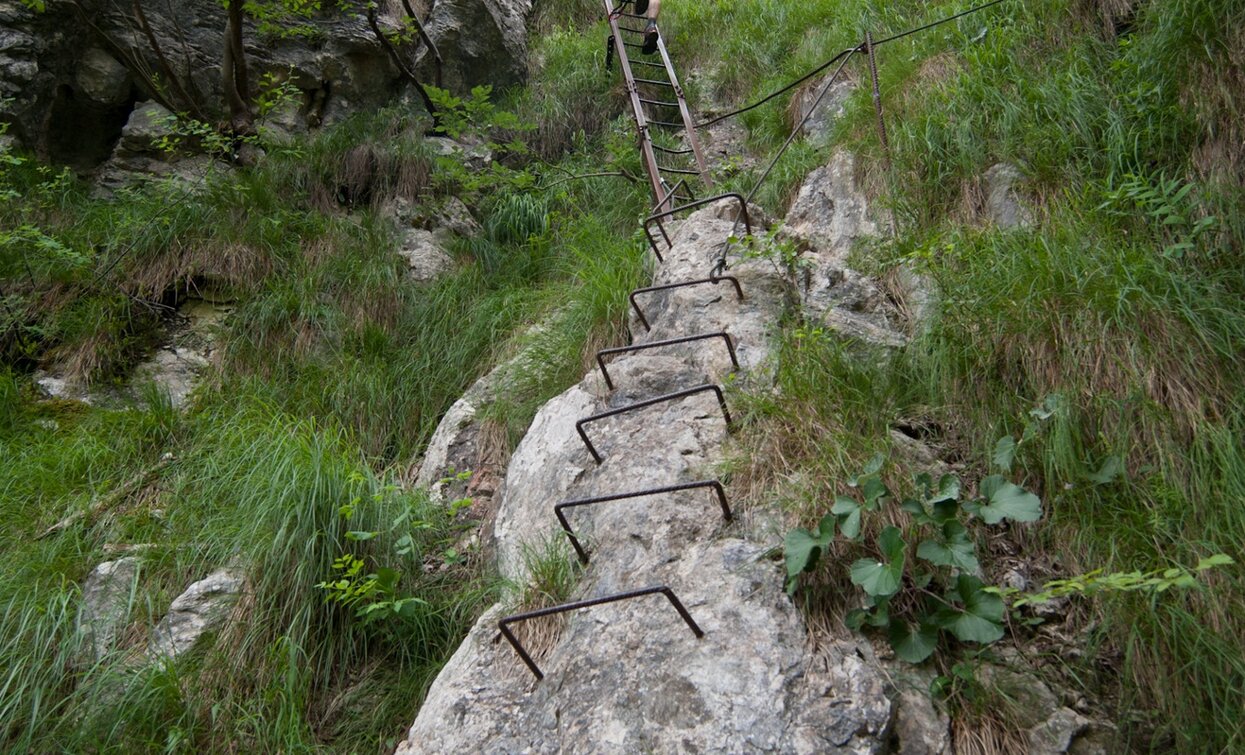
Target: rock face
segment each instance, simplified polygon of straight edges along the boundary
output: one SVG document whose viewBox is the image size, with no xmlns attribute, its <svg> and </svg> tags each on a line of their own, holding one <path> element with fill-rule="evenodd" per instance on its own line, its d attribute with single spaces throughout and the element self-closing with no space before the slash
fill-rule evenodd
<svg viewBox="0 0 1245 755">
<path fill-rule="evenodd" d="M 233 608 L 245 589 L 244 575 L 238 571 L 226 568 L 215 571 L 203 579 L 192 584 L 172 602 L 168 612 L 155 629 L 148 651 L 151 656 L 172 659 L 192 650 L 203 636 L 223 627 Z"/>
<path fill-rule="evenodd" d="M 443 60 L 442 86 L 461 95 L 478 85 L 491 85 L 497 90 L 521 84 L 527 79 L 527 39 L 526 20 L 532 9 L 532 0 L 437 0 L 425 25 L 425 30 L 436 46 Z M 418 64 L 418 71 L 424 81 L 434 81 L 434 65 L 432 53 L 422 48 Z"/>
<path fill-rule="evenodd" d="M 873 216 L 866 196 L 855 184 L 855 157 L 840 149 L 834 153 L 826 166 L 814 170 L 806 179 L 788 213 L 782 232 L 783 236 L 802 250 L 799 286 L 801 301 L 807 311 L 829 328 L 845 336 L 868 343 L 892 347 L 902 346 L 908 339 L 897 327 L 903 319 L 877 281 L 848 267 L 847 260 L 856 242 L 878 235 L 887 225 Z"/>
<path fill-rule="evenodd" d="M 136 101 L 166 97 L 178 111 L 198 109 L 205 120 L 220 120 L 225 112 L 220 69 L 226 18 L 222 4 L 216 0 L 190 0 L 174 3 L 157 0 L 140 0 L 139 4 L 164 57 L 157 55 L 130 4 L 88 0 L 48 0 L 46 12 L 35 13 L 16 0 L 0 0 L 0 97 L 14 97 L 14 104 L 4 116 L 13 121 L 15 136 L 42 158 L 90 171 L 108 157 Z M 357 109 L 379 106 L 403 90 L 398 71 L 354 5 L 346 12 L 333 7 L 315 18 L 316 38 L 265 35 L 248 21 L 244 33 L 252 87 L 267 74 L 291 83 L 299 95 L 298 113 L 302 128 L 340 119 Z M 152 91 L 152 76 L 162 81 L 161 92 Z"/>
<path fill-rule="evenodd" d="M 509 609 L 500 603 L 484 615 L 439 676 L 399 752 L 793 752 L 870 753 L 883 751 L 892 715 L 884 678 L 850 641 L 840 639 L 812 648 L 798 612 L 783 592 L 780 566 L 766 557 L 779 540 L 760 514 L 729 524 L 707 490 L 692 490 L 575 509 L 568 516 L 591 556 L 574 597 L 589 598 L 655 585 L 669 586 L 706 634 L 698 640 L 660 594 L 571 613 L 553 647 L 537 659 L 546 677 L 538 683 L 507 644 L 494 642 L 495 624 Z M 575 422 L 595 412 L 723 378 L 731 366 L 724 344 L 716 340 L 633 353 L 609 363 L 613 392 L 597 372 L 543 406 L 509 463 L 494 531 L 502 574 L 523 583 L 528 569 L 526 553 L 561 535 L 551 510 L 561 500 L 713 478 L 728 432 L 713 394 L 697 395 L 593 423 L 585 429 L 604 460 L 596 465 L 576 433 Z M 731 268 L 746 293 L 742 302 L 728 283 L 670 290 L 647 298 L 643 304 L 650 326 L 638 343 L 725 329 L 734 339 L 744 373 L 764 362 L 784 287 L 769 265 L 754 261 Z M 685 221 L 656 276 L 656 284 L 703 277 L 733 226 L 710 207 Z"/>
<path fill-rule="evenodd" d="M 83 586 L 82 600 L 77 619 L 78 629 L 85 642 L 89 661 L 99 661 L 113 649 L 118 634 L 128 623 L 131 599 L 139 572 L 140 562 L 138 558 L 129 557 L 101 563 L 89 574 Z"/>
<path fill-rule="evenodd" d="M 453 260 L 443 249 L 432 232 L 420 229 L 405 230 L 399 254 L 407 261 L 411 278 L 416 282 L 425 283 L 433 280 L 452 268 Z"/>
<path fill-rule="evenodd" d="M 819 93 L 829 80 L 829 74 L 813 86 L 803 90 L 793 102 L 793 113 L 797 122 L 804 121 L 801 131 L 809 140 L 818 145 L 827 145 L 832 135 L 835 121 L 844 114 L 847 101 L 858 85 L 851 78 L 842 76 L 832 84 L 815 109 L 813 107 Z"/>
<path fill-rule="evenodd" d="M 986 213 L 993 224 L 1004 230 L 1026 227 L 1032 224 L 1032 217 L 1029 209 L 1021 203 L 1015 185 L 1024 178 L 1018 167 L 1005 163 L 999 163 L 987 170 L 983 177 L 986 194 Z"/>
</svg>

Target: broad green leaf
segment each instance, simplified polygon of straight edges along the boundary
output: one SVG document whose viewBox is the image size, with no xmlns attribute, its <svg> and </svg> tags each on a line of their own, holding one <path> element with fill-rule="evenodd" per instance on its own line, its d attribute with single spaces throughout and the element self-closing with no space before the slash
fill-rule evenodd
<svg viewBox="0 0 1245 755">
<path fill-rule="evenodd" d="M 901 504 L 901 509 L 909 513 L 918 524 L 926 524 L 933 521 L 921 503 L 915 499 L 907 498 Z"/>
<path fill-rule="evenodd" d="M 824 546 L 819 537 L 802 528 L 795 528 L 787 533 L 784 547 L 787 575 L 790 579 L 815 568 Z"/>
<path fill-rule="evenodd" d="M 888 488 L 876 477 L 870 477 L 865 481 L 862 489 L 865 501 L 865 507 L 872 511 L 876 509 L 878 504 L 890 495 Z"/>
<path fill-rule="evenodd" d="M 836 496 L 835 501 L 831 509 L 831 513 L 840 516 L 849 514 L 860 509 L 860 505 L 855 499 L 844 496 Z"/>
<path fill-rule="evenodd" d="M 937 566 L 951 566 L 974 573 L 979 567 L 975 554 L 975 547 L 966 530 L 959 522 L 951 521 L 943 525 L 942 540 L 925 540 L 918 547 L 917 556 Z"/>
<path fill-rule="evenodd" d="M 997 475 L 992 475 L 981 482 L 981 492 L 985 503 L 976 507 L 974 513 L 988 524 L 997 524 L 1007 519 L 1019 522 L 1029 522 L 1038 520 L 1041 516 L 1040 498 Z"/>
<path fill-rule="evenodd" d="M 959 605 L 946 606 L 935 615 L 937 625 L 948 630 L 958 639 L 965 642 L 990 643 L 999 640 L 1004 634 L 1002 625 L 1005 609 L 1002 599 L 997 595 L 986 592 L 981 581 L 968 575 L 958 577 L 955 588 L 946 595 L 948 602 Z"/>
<path fill-rule="evenodd" d="M 907 662 L 915 664 L 926 660 L 933 652 L 937 646 L 938 634 L 938 628 L 928 623 L 921 623 L 914 632 L 907 622 L 900 619 L 894 619 L 889 622 L 888 633 L 888 639 L 897 656 Z"/>
<path fill-rule="evenodd" d="M 1104 461 L 1098 471 L 1086 475 L 1086 478 L 1097 485 L 1104 485 L 1109 484 L 1117 480 L 1124 473 L 1124 463 L 1122 458 L 1118 455 L 1110 455 Z"/>
<path fill-rule="evenodd" d="M 844 621 L 846 626 L 853 631 L 860 631 L 869 618 L 869 612 L 864 609 L 853 609 L 846 614 Z"/>
<path fill-rule="evenodd" d="M 346 539 L 356 541 L 366 541 L 374 538 L 379 534 L 378 532 L 362 531 L 349 531 L 345 533 Z"/>
<path fill-rule="evenodd" d="M 960 493 L 961 485 L 959 479 L 955 475 L 947 474 L 941 477 L 938 484 L 938 491 L 930 498 L 929 503 L 936 504 L 958 500 Z"/>
<path fill-rule="evenodd" d="M 999 439 L 994 448 L 992 459 L 993 464 L 1005 471 L 1010 471 L 1013 461 L 1015 452 L 1017 445 L 1015 439 L 1009 435 Z"/>
<path fill-rule="evenodd" d="M 877 474 L 881 469 L 885 461 L 885 456 L 880 452 L 874 455 L 861 473 L 848 479 L 848 485 L 853 488 L 859 486 L 869 478 Z"/>
<path fill-rule="evenodd" d="M 868 595 L 884 597 L 892 595 L 897 592 L 901 583 L 905 560 L 904 545 L 899 528 L 891 526 L 883 530 L 878 540 L 878 544 L 886 559 L 885 562 L 869 559 L 861 559 L 853 563 L 850 572 L 851 581 L 862 588 Z"/>
</svg>

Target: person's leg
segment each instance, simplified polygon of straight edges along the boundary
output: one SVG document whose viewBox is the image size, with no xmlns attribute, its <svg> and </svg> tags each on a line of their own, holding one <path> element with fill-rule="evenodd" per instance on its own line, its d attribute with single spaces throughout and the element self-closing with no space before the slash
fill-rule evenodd
<svg viewBox="0 0 1245 755">
<path fill-rule="evenodd" d="M 647 16 L 648 20 L 645 29 L 645 37 L 642 52 L 646 54 L 651 54 L 656 52 L 659 35 L 657 24 L 657 19 L 660 12 L 661 0 L 648 0 Z"/>
</svg>

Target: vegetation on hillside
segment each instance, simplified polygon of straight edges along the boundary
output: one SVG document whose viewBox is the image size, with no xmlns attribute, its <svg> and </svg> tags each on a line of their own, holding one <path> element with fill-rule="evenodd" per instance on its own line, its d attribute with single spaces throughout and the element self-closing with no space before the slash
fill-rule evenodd
<svg viewBox="0 0 1245 755">
<path fill-rule="evenodd" d="M 604 73 L 598 1 L 537 2 L 534 81 L 526 89 L 493 97 L 514 120 L 471 98 L 481 122 L 460 124 L 500 144 L 523 141 L 482 178 L 429 149 L 419 108 L 360 115 L 309 140 L 275 146 L 257 168 L 209 174 L 197 185 L 155 183 L 100 200 L 85 182 L 6 150 L 0 171 L 0 503 L 1 533 L 0 744 L 12 750 L 374 750 L 388 748 L 410 723 L 428 683 L 497 588 L 488 566 L 461 552 L 453 514 L 400 483 L 447 407 L 543 320 L 538 346 L 548 365 L 492 412 L 517 438 L 541 402 L 580 377 L 587 353 L 622 336 L 627 292 L 643 279 L 642 188 L 620 178 L 562 179 L 602 170 L 639 174 L 616 77 Z M 1043 406 L 1042 428 L 1017 450 L 1011 476 L 1043 499 L 1044 520 L 980 540 L 986 578 L 1025 563 L 1037 578 L 1191 567 L 1213 553 L 1245 561 L 1245 369 L 1245 209 L 1242 98 L 1245 91 L 1245 7 L 1237 0 L 1018 0 L 879 49 L 893 170 L 886 173 L 867 92 L 853 94 L 833 142 L 860 155 L 865 187 L 896 217 L 897 234 L 860 251 L 854 264 L 885 279 L 905 265 L 932 278 L 940 291 L 940 314 L 885 366 L 795 316 L 785 325 L 774 369 L 782 397 L 743 395 L 748 426 L 732 471 L 735 489 L 755 501 L 780 499 L 795 525 L 813 526 L 876 452 L 891 453 L 893 428 L 923 439 L 972 486 L 988 474 L 999 437 L 1021 437 L 1032 410 Z M 1128 750 L 1226 752 L 1245 744 L 1239 701 L 1245 697 L 1245 579 L 1237 567 L 1208 571 L 1197 588 L 1160 593 L 1108 591 L 1073 602 L 1064 631 L 1079 636 L 1076 658 L 1021 624 L 1008 627 L 1063 684 L 1102 702 Z M 970 7 L 968 2 L 852 0 L 671 2 L 661 20 L 696 103 L 740 104 L 777 88 L 874 30 L 877 37 Z M 134 406 L 96 407 L 38 397 L 30 375 L 40 365 L 101 385 L 116 381 L 159 339 L 165 310 L 209 281 L 239 301 L 222 332 L 220 358 L 185 414 L 153 390 Z M 190 582 L 227 562 L 244 566 L 252 582 L 238 622 L 212 649 L 172 665 L 148 665 L 133 656 L 174 596 Z M 75 622 L 83 577 L 121 544 L 151 544 L 123 646 L 99 663 L 84 662 Z M 454 250 L 455 270 L 424 288 L 407 282 L 385 207 L 398 198 L 430 214 L 451 194 L 465 197 L 487 230 Z M 982 173 L 1003 160 L 1020 166 L 1035 222 L 1027 230 L 995 230 L 982 219 Z M 860 546 L 842 546 L 804 583 L 800 598 L 815 626 L 845 614 L 846 564 Z M 777 213 L 825 152 L 797 143 L 759 199 Z M 786 97 L 742 116 L 754 152 L 770 155 L 792 128 Z M 38 534 L 152 468 L 159 470 L 120 506 L 44 540 Z M 896 453 L 879 474 L 893 491 L 907 494 L 915 468 Z M 960 713 L 976 727 L 991 714 L 984 699 L 962 694 Z M 343 578 L 345 553 L 366 564 L 336 592 L 316 586 Z M 953 647 L 938 663 L 978 662 L 976 654 Z M 724 175 L 728 186 L 751 188 L 755 170 Z M 355 577 L 395 572 L 380 588 Z M 908 520 L 865 522 L 871 533 Z"/>
</svg>

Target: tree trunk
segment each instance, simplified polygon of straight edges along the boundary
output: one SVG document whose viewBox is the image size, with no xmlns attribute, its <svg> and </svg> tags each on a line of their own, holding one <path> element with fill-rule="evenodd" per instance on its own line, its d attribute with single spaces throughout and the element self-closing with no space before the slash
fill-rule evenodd
<svg viewBox="0 0 1245 755">
<path fill-rule="evenodd" d="M 227 0 L 227 24 L 222 65 L 222 84 L 230 114 L 230 128 L 236 136 L 248 136 L 254 134 L 253 118 L 248 101 L 250 91 L 245 49 L 243 43 L 243 0 Z"/>
</svg>

